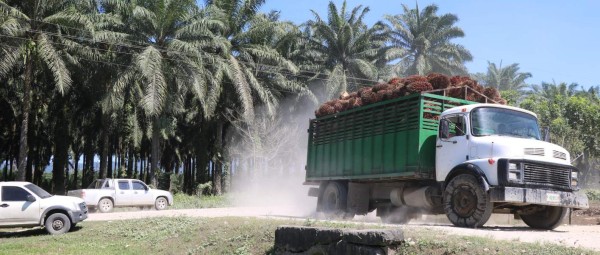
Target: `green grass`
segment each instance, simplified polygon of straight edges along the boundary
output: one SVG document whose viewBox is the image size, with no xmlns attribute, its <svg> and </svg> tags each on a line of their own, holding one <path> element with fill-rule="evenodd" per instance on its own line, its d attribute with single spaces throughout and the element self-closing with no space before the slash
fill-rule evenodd
<svg viewBox="0 0 600 255">
<path fill-rule="evenodd" d="M 227 195 L 221 196 L 192 196 L 180 193 L 174 195 L 174 202 L 173 206 L 169 207 L 169 209 L 183 209 L 206 208 L 214 208 L 231 206 L 232 202 L 231 201 L 231 197 Z"/>
<path fill-rule="evenodd" d="M 175 217 L 135 220 L 98 222 L 81 222 L 76 231 L 60 236 L 49 236 L 42 229 L 28 230 L 16 233 L 0 229 L 0 254 L 269 254 L 273 251 L 274 232 L 278 225 L 288 225 L 321 226 L 340 228 L 354 228 L 361 229 L 379 227 L 358 223 L 328 223 L 311 220 L 299 221 L 231 217 L 223 218 L 204 218 Z M 398 254 L 562 254 L 600 254 L 593 251 L 583 249 L 566 247 L 545 243 L 532 244 L 515 241 L 501 241 L 480 237 L 468 237 L 443 234 L 439 230 L 417 229 L 411 227 L 404 230 L 406 241 L 398 250 Z"/>
</svg>

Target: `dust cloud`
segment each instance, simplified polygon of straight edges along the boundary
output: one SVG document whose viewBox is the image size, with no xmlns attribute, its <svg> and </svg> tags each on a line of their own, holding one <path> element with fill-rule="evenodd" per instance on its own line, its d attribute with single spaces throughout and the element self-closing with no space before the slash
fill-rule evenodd
<svg viewBox="0 0 600 255">
<path fill-rule="evenodd" d="M 309 217 L 316 212 L 316 198 L 307 196 L 310 186 L 303 185 L 305 178 L 305 167 L 307 154 L 308 127 L 310 118 L 314 118 L 314 111 L 316 104 L 309 100 L 298 101 L 294 99 L 279 104 L 278 111 L 275 115 L 269 114 L 266 108 L 257 109 L 254 120 L 250 123 L 239 120 L 233 120 L 233 126 L 232 134 L 227 138 L 228 152 L 233 160 L 231 166 L 231 179 L 230 193 L 232 194 L 235 206 L 252 207 L 268 207 L 273 209 L 271 214 L 302 217 Z"/>
</svg>

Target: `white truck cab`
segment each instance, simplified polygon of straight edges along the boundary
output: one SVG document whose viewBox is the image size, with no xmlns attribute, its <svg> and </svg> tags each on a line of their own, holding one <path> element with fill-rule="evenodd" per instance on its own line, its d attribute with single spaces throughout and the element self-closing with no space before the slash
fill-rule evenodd
<svg viewBox="0 0 600 255">
<path fill-rule="evenodd" d="M 541 137 L 536 114 L 529 111 L 515 107 L 493 104 L 475 104 L 451 108 L 443 112 L 440 117 L 439 133 L 436 142 L 436 181 L 440 182 L 445 189 L 444 196 L 444 206 L 449 219 L 456 225 L 461 225 L 459 221 L 465 220 L 469 214 L 481 209 L 479 213 L 483 214 L 484 222 L 488 219 L 492 211 L 509 211 L 521 216 L 525 223 L 536 228 L 552 229 L 562 220 L 568 208 L 581 209 L 588 207 L 588 200 L 586 196 L 577 192 L 577 169 L 571 165 L 569 152 L 557 145 L 544 141 Z M 462 174 L 469 174 L 476 177 L 480 187 L 485 193 L 479 194 L 476 189 L 469 189 L 464 180 L 453 183 L 453 179 Z M 466 222 L 464 226 L 476 226 L 480 223 Z M 478 208 L 477 203 L 484 205 Z"/>
</svg>

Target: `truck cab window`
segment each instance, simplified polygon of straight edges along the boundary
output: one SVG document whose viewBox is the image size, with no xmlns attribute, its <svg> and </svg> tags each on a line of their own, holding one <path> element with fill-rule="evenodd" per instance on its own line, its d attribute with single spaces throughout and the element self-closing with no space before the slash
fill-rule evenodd
<svg viewBox="0 0 600 255">
<path fill-rule="evenodd" d="M 20 187 L 19 187 L 6 186 L 2 187 L 2 201 L 7 202 L 13 201 L 11 202 L 27 201 L 27 195 L 30 195 L 27 191 Z"/>
<path fill-rule="evenodd" d="M 445 118 L 448 122 L 448 129 L 449 133 L 448 138 L 450 138 L 458 136 L 464 136 L 465 134 L 466 127 L 464 119 L 465 118 L 461 115 L 455 115 Z"/>
<path fill-rule="evenodd" d="M 132 183 L 133 190 L 146 190 L 146 186 L 140 182 L 134 181 Z"/>
<path fill-rule="evenodd" d="M 120 190 L 129 190 L 130 188 L 129 181 L 118 181 L 118 185 Z"/>
</svg>

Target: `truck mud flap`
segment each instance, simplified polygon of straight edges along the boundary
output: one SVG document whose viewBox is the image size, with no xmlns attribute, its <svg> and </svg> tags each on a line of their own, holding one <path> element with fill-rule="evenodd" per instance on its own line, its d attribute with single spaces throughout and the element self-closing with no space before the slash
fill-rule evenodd
<svg viewBox="0 0 600 255">
<path fill-rule="evenodd" d="M 578 209 L 585 209 L 589 208 L 589 204 L 587 196 L 585 194 L 578 192 L 571 192 L 536 189 L 513 187 L 493 187 L 490 191 L 490 197 L 492 202 L 508 202 L 554 206 Z"/>
</svg>

